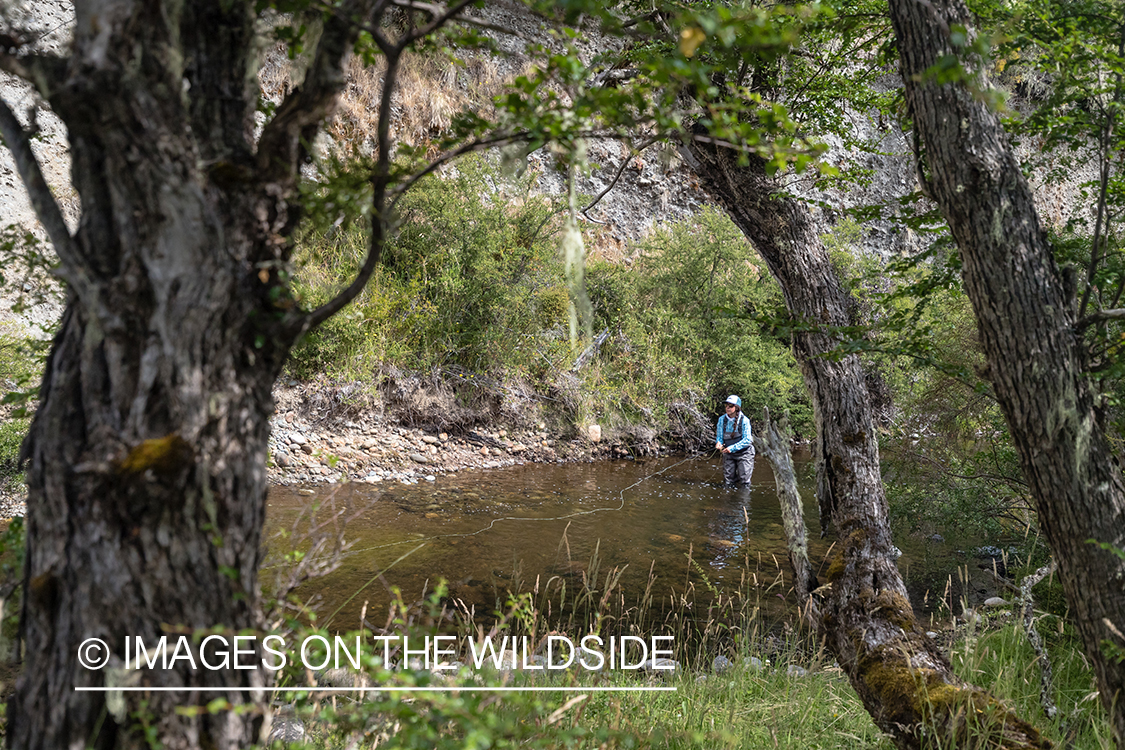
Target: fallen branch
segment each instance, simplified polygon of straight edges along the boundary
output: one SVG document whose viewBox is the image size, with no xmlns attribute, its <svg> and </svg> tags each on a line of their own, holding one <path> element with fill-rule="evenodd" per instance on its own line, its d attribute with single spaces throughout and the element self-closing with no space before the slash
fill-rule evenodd
<svg viewBox="0 0 1125 750">
<path fill-rule="evenodd" d="M 1031 589 L 1044 578 L 1056 571 L 1056 563 L 1053 559 L 1049 564 L 1042 567 L 1025 578 L 1020 584 L 1020 610 L 1021 618 L 1029 642 L 1036 654 L 1040 666 L 1041 680 L 1040 690 L 1041 704 L 1047 717 L 1053 719 L 1057 714 L 1058 710 L 1053 700 L 1053 680 L 1051 663 L 1043 642 L 1035 627 L 1033 616 L 1033 604 Z"/>
<path fill-rule="evenodd" d="M 610 329 L 607 328 L 602 331 L 588 347 L 579 355 L 571 369 L 571 373 L 577 373 L 583 367 L 595 356 L 596 356 L 602 345 L 608 337 Z"/>
<path fill-rule="evenodd" d="M 816 600 L 809 596 L 811 590 L 817 588 L 818 583 L 812 572 L 807 553 L 807 533 L 791 455 L 791 432 L 786 415 L 777 421 L 771 420 L 768 409 L 764 409 L 764 419 L 762 425 L 754 434 L 755 449 L 770 462 L 774 472 L 789 557 L 795 573 L 795 586 L 798 602 L 811 622 L 816 622 L 819 616 Z"/>
<path fill-rule="evenodd" d="M 654 137 L 648 139 L 634 149 L 630 149 L 630 153 L 623 159 L 621 164 L 607 187 L 600 193 L 587 205 L 579 211 L 584 217 L 596 223 L 603 223 L 590 218 L 586 213 L 595 206 L 610 192 L 614 189 L 631 160 L 657 141 L 659 137 Z"/>
</svg>

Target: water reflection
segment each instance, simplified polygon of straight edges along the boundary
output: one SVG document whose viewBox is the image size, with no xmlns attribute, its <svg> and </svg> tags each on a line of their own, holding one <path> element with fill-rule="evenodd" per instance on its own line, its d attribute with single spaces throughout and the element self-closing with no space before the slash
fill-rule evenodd
<svg viewBox="0 0 1125 750">
<path fill-rule="evenodd" d="M 757 462 L 751 487 L 724 489 L 717 459 L 660 458 L 641 462 L 626 461 L 555 465 L 533 465 L 459 474 L 416 485 L 350 485 L 315 488 L 316 496 L 302 495 L 299 488 L 275 487 L 270 491 L 266 534 L 289 527 L 302 509 L 327 497 L 359 514 L 347 524 L 346 535 L 354 544 L 351 553 L 331 576 L 307 587 L 302 594 L 320 599 L 320 612 L 331 612 L 355 595 L 339 612 L 337 627 L 355 627 L 365 601 L 371 613 L 385 611 L 390 600 L 386 586 L 398 586 L 410 602 L 441 578 L 450 582 L 451 595 L 484 614 L 503 606 L 508 590 L 527 590 L 550 581 L 580 583 L 596 553 L 602 575 L 613 568 L 622 569 L 620 582 L 627 598 L 638 602 L 652 572 L 656 579 L 654 598 L 658 601 L 689 588 L 730 593 L 753 579 L 752 573 L 766 569 L 782 572 L 786 584 L 769 590 L 772 599 L 792 601 L 783 529 L 771 468 L 765 461 Z M 828 551 L 829 543 L 820 539 L 808 456 L 798 456 L 798 473 L 809 531 L 809 553 L 815 571 Z M 380 582 L 371 583 L 373 576 L 393 565 Z"/>
</svg>

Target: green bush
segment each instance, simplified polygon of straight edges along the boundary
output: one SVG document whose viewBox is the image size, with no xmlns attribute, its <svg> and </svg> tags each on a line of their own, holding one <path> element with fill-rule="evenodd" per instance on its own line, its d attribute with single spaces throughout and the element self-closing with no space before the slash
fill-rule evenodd
<svg viewBox="0 0 1125 750">
<path fill-rule="evenodd" d="M 0 488 L 6 488 L 11 484 L 22 480 L 22 475 L 18 467 L 18 457 L 23 438 L 27 431 L 29 421 L 24 419 L 13 419 L 0 422 Z"/>
<path fill-rule="evenodd" d="M 422 370 L 449 366 L 498 375 L 524 375 L 546 347 L 537 340 L 544 331 L 559 325 L 560 306 L 565 316 L 565 297 L 560 298 L 561 270 L 553 237 L 556 206 L 529 193 L 529 183 L 508 186 L 482 158 L 461 160 L 454 177 L 424 179 L 401 201 L 396 233 L 387 243 L 379 270 L 360 297 L 342 314 L 305 338 L 292 355 L 291 371 L 300 378 L 322 373 L 335 377 L 367 379 L 384 363 L 407 364 L 407 369 Z M 366 230 L 354 225 L 318 234 L 312 227 L 299 247 L 296 289 L 307 308 L 323 303 L 352 278 L 365 258 L 368 240 Z M 552 352 L 545 357 L 562 365 L 562 359 Z"/>
<path fill-rule="evenodd" d="M 567 394 L 559 403 L 568 420 L 663 426 L 671 403 L 686 403 L 709 412 L 726 393 L 740 393 L 753 420 L 765 405 L 776 413 L 788 410 L 798 431 L 811 432 L 812 419 L 803 384 L 786 341 L 770 335 L 754 316 L 781 306 L 780 292 L 747 242 L 724 214 L 709 208 L 693 220 L 660 229 L 640 246 L 642 257 L 633 267 L 592 259 L 586 267 L 586 288 L 594 307 L 594 334 L 611 329 L 596 358 L 579 372 L 577 389 L 569 372 L 588 341 L 571 348 L 566 325 L 571 301 L 558 254 L 557 205 L 531 195 L 528 182 L 511 185 L 481 158 L 460 162 L 453 177 L 423 179 L 401 202 L 395 232 L 371 283 L 348 309 L 305 338 L 292 354 L 289 373 L 305 380 L 324 374 L 332 378 L 370 381 L 387 365 L 410 372 L 447 371 L 485 375 L 497 383 L 526 379 L 545 391 L 563 387 Z M 366 230 L 345 223 L 339 228 L 310 226 L 298 249 L 295 289 L 306 308 L 322 304 L 353 277 L 367 253 Z"/>
<path fill-rule="evenodd" d="M 34 386 L 42 370 L 46 342 L 27 340 L 8 335 L 0 334 L 0 393 L 5 403 L 14 404 L 16 408 L 4 407 L 7 411 L 0 412 L 0 489 L 9 489 L 13 484 L 22 481 L 22 474 L 18 469 L 18 457 L 23 438 L 27 431 L 30 421 L 25 414 L 27 405 L 34 393 Z"/>
<path fill-rule="evenodd" d="M 844 220 L 824 240 L 839 274 L 856 297 L 862 326 L 846 345 L 865 351 L 866 361 L 890 396 L 882 414 L 880 453 L 894 531 L 926 537 L 939 532 L 951 545 L 1003 542 L 1006 537 L 1023 536 L 1035 520 L 1029 493 L 1003 417 L 989 386 L 978 375 L 985 363 L 970 302 L 961 287 L 958 261 L 946 243 L 938 242 L 920 255 L 885 262 L 860 255 L 854 244 L 861 232 L 853 220 Z"/>
<path fill-rule="evenodd" d="M 562 284 L 541 289 L 536 295 L 536 308 L 539 327 L 544 330 L 550 330 L 567 322 L 569 300 L 569 293 L 566 287 Z"/>
<path fill-rule="evenodd" d="M 710 411 L 720 397 L 737 392 L 743 399 L 743 408 L 754 421 L 766 406 L 775 414 L 788 410 L 796 430 L 811 433 L 812 419 L 804 385 L 787 341 L 770 336 L 756 320 L 757 314 L 772 312 L 782 305 L 780 290 L 745 237 L 722 212 L 709 207 L 692 220 L 660 229 L 641 246 L 642 256 L 631 273 L 598 265 L 588 272 L 588 286 L 597 305 L 622 328 L 624 343 L 620 346 L 623 362 L 616 376 L 620 380 L 632 380 L 656 391 L 652 395 L 659 401 L 678 400 L 686 393 L 698 393 L 701 408 Z"/>
</svg>

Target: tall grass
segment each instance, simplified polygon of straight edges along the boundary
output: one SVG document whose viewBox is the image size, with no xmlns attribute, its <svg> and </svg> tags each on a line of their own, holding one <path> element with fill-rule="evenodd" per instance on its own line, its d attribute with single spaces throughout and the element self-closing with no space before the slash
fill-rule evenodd
<svg viewBox="0 0 1125 750">
<path fill-rule="evenodd" d="M 1046 715 L 1040 702 L 1040 666 L 1021 626 L 1011 618 L 1009 612 L 1003 611 L 973 621 L 952 644 L 949 657 L 957 673 L 966 680 L 985 687 L 999 697 L 1009 702 L 1059 747 L 1113 748 L 1112 730 L 1097 693 L 1091 666 L 1084 656 L 1081 642 L 1073 625 L 1064 617 L 1041 613 L 1038 627 L 1046 642 L 1054 679 L 1054 701 L 1059 710 L 1053 719 Z"/>
<path fill-rule="evenodd" d="M 655 611 L 651 585 L 638 602 L 625 603 L 617 586 L 620 570 L 603 568 L 596 550 L 576 581 L 556 586 L 540 581 L 510 599 L 507 608 L 482 625 L 438 587 L 425 601 L 409 606 L 399 599 L 381 629 L 364 622 L 363 632 L 429 634 L 456 632 L 463 638 L 526 634 L 532 644 L 544 644 L 548 635 L 609 634 L 674 635 L 678 670 L 664 676 L 642 671 L 504 671 L 463 669 L 450 678 L 395 663 L 385 664 L 373 648 L 364 684 L 390 686 L 454 686 L 611 687 L 673 686 L 676 692 L 611 693 L 578 690 L 565 693 L 380 693 L 362 702 L 309 691 L 296 699 L 294 711 L 305 718 L 315 747 L 369 747 L 378 738 L 380 747 L 452 747 L 859 748 L 891 749 L 892 743 L 875 727 L 845 676 L 812 633 L 802 632 L 783 621 L 763 621 L 762 597 L 772 597 L 783 583 L 769 566 L 747 570 L 747 580 L 772 581 L 762 588 L 749 586 L 728 599 L 716 599 L 704 617 Z M 1110 725 L 1093 691 L 1093 677 L 1071 628 L 1063 620 L 1048 643 L 1056 670 L 1059 716 L 1049 721 L 1039 708 L 1037 667 L 1019 627 L 997 615 L 955 635 L 949 654 L 957 674 L 1011 703 L 1060 747 L 1112 748 Z M 698 570 L 675 603 L 688 605 L 690 590 L 709 587 L 704 574 Z M 303 684 L 308 675 L 291 673 L 282 684 Z"/>
</svg>

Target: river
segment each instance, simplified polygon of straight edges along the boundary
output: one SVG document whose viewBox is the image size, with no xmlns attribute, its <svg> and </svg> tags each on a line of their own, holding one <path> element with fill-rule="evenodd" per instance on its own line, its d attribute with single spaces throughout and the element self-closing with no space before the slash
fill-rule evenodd
<svg viewBox="0 0 1125 750">
<path fill-rule="evenodd" d="M 365 611 L 369 623 L 382 626 L 391 598 L 390 587 L 398 587 L 407 603 L 418 600 L 441 579 L 448 581 L 450 603 L 486 620 L 505 607 L 510 592 L 536 592 L 539 606 L 585 589 L 603 597 L 609 580 L 617 613 L 643 605 L 663 612 L 680 607 L 700 616 L 720 596 L 742 607 L 758 607 L 764 621 L 779 621 L 796 606 L 771 466 L 759 456 L 750 488 L 724 489 L 717 459 L 665 457 L 641 461 L 606 461 L 578 464 L 531 464 L 501 469 L 463 472 L 412 485 L 385 483 L 272 488 L 269 494 L 266 535 L 273 550 L 307 549 L 310 542 L 301 539 L 312 506 L 321 524 L 335 518 L 319 536 L 333 538 L 344 518 L 343 534 L 351 546 L 335 571 L 296 590 L 336 630 L 355 629 Z M 910 587 L 915 606 L 924 614 L 937 611 L 942 581 L 955 576 L 957 553 L 921 539 L 895 539 L 904 553 L 898 564 L 910 582 L 912 569 L 925 574 Z M 798 454 L 795 461 L 809 530 L 809 555 L 815 572 L 823 569 L 831 544 L 820 536 L 812 467 L 807 454 Z M 268 585 L 273 567 L 262 577 Z"/>
</svg>

